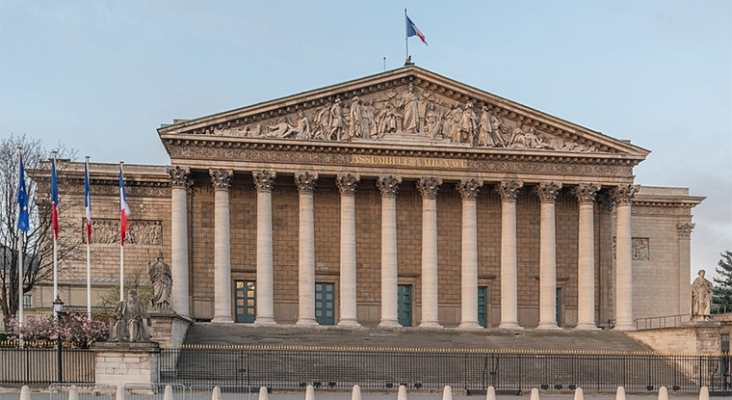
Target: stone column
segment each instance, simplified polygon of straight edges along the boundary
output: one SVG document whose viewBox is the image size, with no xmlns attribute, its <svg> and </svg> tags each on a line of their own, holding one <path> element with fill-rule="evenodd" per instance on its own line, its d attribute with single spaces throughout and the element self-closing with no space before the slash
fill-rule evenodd
<svg viewBox="0 0 732 400">
<path fill-rule="evenodd" d="M 463 179 L 455 186 L 462 198 L 461 261 L 461 321 L 459 327 L 464 329 L 481 328 L 478 320 L 477 285 L 478 279 L 477 215 L 476 206 L 478 193 L 483 184 L 483 180 L 475 179 Z"/>
<path fill-rule="evenodd" d="M 436 197 L 439 187 L 442 183 L 442 179 L 433 177 L 419 179 L 417 186 L 422 196 L 422 302 L 421 306 L 422 312 L 420 327 L 440 327 L 438 313 L 438 249 L 437 236 L 437 208 Z"/>
<path fill-rule="evenodd" d="M 355 198 L 357 183 L 361 178 L 357 175 L 348 173 L 338 175 L 336 181 L 341 194 L 341 228 L 340 259 L 340 317 L 338 325 L 359 326 L 357 315 L 357 286 L 356 253 Z"/>
<path fill-rule="evenodd" d="M 256 287 L 256 315 L 255 324 L 275 324 L 273 294 L 273 273 L 272 214 L 271 196 L 274 182 L 276 175 L 275 171 L 253 171 L 254 182 L 257 192 L 257 216 Z"/>
<path fill-rule="evenodd" d="M 635 330 L 633 318 L 633 296 L 632 273 L 632 243 L 631 220 L 631 203 L 633 197 L 640 187 L 636 185 L 624 185 L 614 188 L 613 195 L 616 207 L 616 320 L 614 330 Z"/>
<path fill-rule="evenodd" d="M 400 326 L 398 322 L 398 306 L 397 302 L 398 282 L 397 249 L 396 194 L 402 179 L 396 176 L 382 176 L 377 179 L 376 183 L 382 195 L 381 226 L 381 319 L 379 326 L 391 327 Z"/>
<path fill-rule="evenodd" d="M 595 245 L 594 214 L 594 204 L 596 195 L 600 188 L 598 184 L 581 184 L 573 189 L 573 193 L 577 197 L 579 205 L 578 254 L 578 321 L 575 329 L 582 330 L 592 330 L 597 329 L 595 318 L 595 262 L 594 249 Z"/>
<path fill-rule="evenodd" d="M 691 306 L 690 302 L 691 294 L 689 279 L 691 269 L 690 262 L 690 236 L 695 226 L 694 223 L 685 222 L 677 224 L 678 240 L 678 261 L 679 269 L 678 284 L 679 282 L 678 291 L 679 295 L 678 304 L 678 309 L 677 314 L 691 314 Z"/>
<path fill-rule="evenodd" d="M 172 295 L 172 309 L 180 315 L 190 317 L 189 304 L 189 285 L 188 236 L 188 215 L 187 194 L 188 180 L 190 169 L 177 166 L 168 169 L 171 179 L 171 243 Z"/>
<path fill-rule="evenodd" d="M 518 322 L 517 266 L 516 245 L 516 199 L 519 189 L 524 186 L 522 181 L 504 181 L 497 186 L 497 190 L 500 194 L 502 199 L 501 251 L 501 321 L 498 328 L 507 329 L 520 329 Z"/>
<path fill-rule="evenodd" d="M 540 286 L 539 290 L 540 310 L 538 329 L 558 329 L 556 318 L 556 229 L 555 203 L 556 197 L 561 189 L 562 183 L 550 182 L 542 182 L 535 188 L 540 200 Z"/>
<path fill-rule="evenodd" d="M 299 194 L 299 270 L 298 274 L 299 280 L 298 292 L 299 304 L 299 313 L 297 325 L 317 325 L 315 314 L 315 270 L 314 247 L 314 214 L 313 195 L 318 173 L 306 172 L 295 172 L 295 182 L 298 188 Z"/>
<path fill-rule="evenodd" d="M 232 323 L 231 308 L 231 273 L 230 250 L 229 189 L 233 171 L 220 169 L 209 170 L 214 188 L 214 273 L 214 314 L 212 322 L 217 323 Z"/>
</svg>

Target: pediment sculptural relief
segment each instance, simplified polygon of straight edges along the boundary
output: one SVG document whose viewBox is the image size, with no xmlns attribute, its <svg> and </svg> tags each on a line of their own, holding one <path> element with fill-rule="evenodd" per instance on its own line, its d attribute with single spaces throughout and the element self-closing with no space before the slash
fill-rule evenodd
<svg viewBox="0 0 732 400">
<path fill-rule="evenodd" d="M 535 126 L 525 126 L 521 121 L 500 117 L 500 113 L 485 106 L 478 108 L 470 101 L 462 103 L 441 95 L 421 89 L 411 83 L 400 87 L 343 100 L 339 98 L 318 107 L 300 109 L 294 113 L 283 116 L 264 119 L 241 126 L 217 128 L 212 132 L 216 135 L 261 138 L 328 141 L 390 141 L 413 140 L 431 143 L 450 143 L 473 147 L 591 152 L 598 151 L 595 147 L 577 143 L 546 132 L 539 131 Z"/>
</svg>

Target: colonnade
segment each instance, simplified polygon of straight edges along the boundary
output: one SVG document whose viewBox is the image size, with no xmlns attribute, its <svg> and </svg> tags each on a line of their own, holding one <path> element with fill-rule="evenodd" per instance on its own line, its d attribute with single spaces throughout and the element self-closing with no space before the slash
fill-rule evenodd
<svg viewBox="0 0 732 400">
<path fill-rule="evenodd" d="M 501 195 L 501 247 L 500 272 L 501 314 L 499 328 L 520 329 L 518 314 L 516 197 L 525 184 L 517 179 L 498 182 L 495 189 Z M 360 176 L 351 172 L 336 176 L 336 184 L 340 192 L 340 314 L 338 325 L 358 326 L 357 307 L 355 196 Z M 438 306 L 437 194 L 443 182 L 438 177 L 425 177 L 417 180 L 417 188 L 422 197 L 421 327 L 439 327 Z M 274 324 L 271 195 L 276 174 L 272 171 L 252 171 L 257 194 L 256 324 Z M 477 264 L 477 194 L 484 184 L 480 179 L 466 178 L 457 183 L 457 189 L 462 196 L 461 249 L 461 313 L 460 328 L 478 328 Z M 209 171 L 214 189 L 215 246 L 214 251 L 214 322 L 233 322 L 231 311 L 231 277 L 229 223 L 229 186 L 233 174 L 231 170 L 213 169 Z M 539 329 L 556 329 L 556 252 L 555 199 L 562 187 L 562 183 L 547 181 L 534 186 L 540 201 Z M 576 329 L 597 329 L 595 318 L 594 231 L 593 219 L 596 195 L 601 186 L 591 183 L 584 183 L 571 188 L 579 203 L 578 257 L 578 317 Z M 317 325 L 315 317 L 315 283 L 313 195 L 318 176 L 315 172 L 297 172 L 294 177 L 299 193 L 299 240 L 298 325 Z M 397 256 L 396 195 L 402 180 L 400 176 L 386 175 L 377 178 L 376 184 L 382 196 L 381 229 L 381 319 L 378 326 L 397 326 Z M 638 188 L 632 184 L 612 188 L 616 211 L 615 330 L 633 329 L 632 300 L 631 201 Z M 184 316 L 189 314 L 188 288 L 187 181 L 189 170 L 176 167 L 169 170 L 172 180 L 172 226 L 173 309 Z"/>
</svg>

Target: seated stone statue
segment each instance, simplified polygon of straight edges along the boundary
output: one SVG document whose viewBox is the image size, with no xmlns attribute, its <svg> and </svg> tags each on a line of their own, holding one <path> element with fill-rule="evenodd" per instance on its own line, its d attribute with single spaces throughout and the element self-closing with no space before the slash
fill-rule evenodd
<svg viewBox="0 0 732 400">
<path fill-rule="evenodd" d="M 113 328 L 111 330 L 111 337 L 112 341 L 121 342 L 129 341 L 130 342 L 146 342 L 150 340 L 145 323 L 150 327 L 151 321 L 148 315 L 146 308 L 137 298 L 137 291 L 133 289 L 128 291 L 128 295 L 127 300 L 121 301 L 116 308 L 114 315 L 115 320 Z"/>
</svg>

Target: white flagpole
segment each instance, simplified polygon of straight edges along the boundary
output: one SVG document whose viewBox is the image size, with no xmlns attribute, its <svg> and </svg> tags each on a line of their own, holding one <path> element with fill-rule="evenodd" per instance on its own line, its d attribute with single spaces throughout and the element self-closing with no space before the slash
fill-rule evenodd
<svg viewBox="0 0 732 400">
<path fill-rule="evenodd" d="M 23 279 L 24 274 L 23 255 L 23 245 L 25 232 L 18 227 L 19 238 L 18 243 L 18 277 L 19 281 L 18 288 L 18 313 L 19 343 L 20 347 L 23 347 L 23 337 L 22 330 L 24 323 L 24 310 Z M 22 161 L 21 147 L 18 148 L 19 165 Z M 24 176 L 19 176 L 20 179 L 25 179 Z"/>
<path fill-rule="evenodd" d="M 53 238 L 54 236 L 53 245 L 53 299 L 55 300 L 58 296 L 58 266 L 57 239 L 55 229 L 53 226 L 54 231 Z M 53 168 L 56 169 L 57 150 L 53 150 Z M 56 184 L 58 183 L 58 179 L 57 170 L 53 171 L 56 175 Z M 57 319 L 58 317 L 58 313 L 54 313 L 54 318 Z M 58 212 L 58 204 L 55 205 L 57 214 Z M 52 193 L 54 189 L 52 186 Z M 57 216 L 58 219 L 58 213 Z"/>
<path fill-rule="evenodd" d="M 91 266 L 90 245 L 91 235 L 89 235 L 89 228 L 85 226 L 86 235 L 87 239 L 86 248 L 87 263 L 86 267 L 87 281 L 87 315 L 90 320 L 92 316 L 91 313 Z M 85 187 L 87 184 L 89 179 L 88 172 L 89 160 L 90 156 L 86 156 L 85 161 Z M 88 207 L 91 207 L 90 199 L 85 198 L 85 202 L 89 201 Z M 91 224 L 87 217 L 86 224 Z M 85 191 L 85 197 L 86 195 L 86 189 Z M 86 206 L 85 209 L 86 212 Z"/>
<path fill-rule="evenodd" d="M 120 183 L 120 186 L 120 240 L 120 301 L 124 301 L 124 245 L 122 235 L 122 231 L 124 228 L 122 225 L 121 215 L 122 209 L 122 197 L 121 192 L 123 189 Z M 124 179 L 123 178 L 123 163 L 124 162 L 120 161 L 120 180 Z"/>
</svg>

